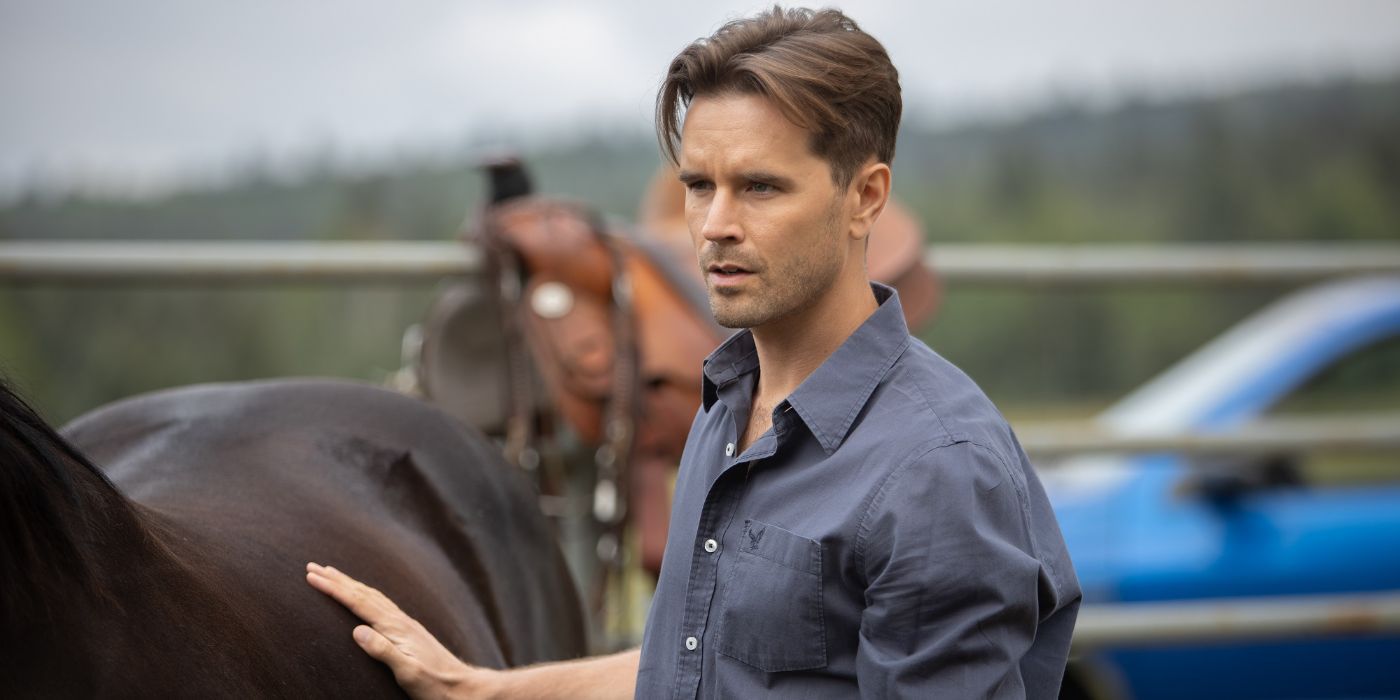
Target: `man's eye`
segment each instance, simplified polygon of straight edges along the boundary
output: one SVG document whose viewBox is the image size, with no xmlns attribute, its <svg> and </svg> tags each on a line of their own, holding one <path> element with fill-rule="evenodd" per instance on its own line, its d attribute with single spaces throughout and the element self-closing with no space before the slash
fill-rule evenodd
<svg viewBox="0 0 1400 700">
<path fill-rule="evenodd" d="M 750 183 L 750 190 L 758 194 L 767 194 L 776 192 L 776 189 L 770 184 L 758 182 Z"/>
<path fill-rule="evenodd" d="M 693 191 L 703 191 L 709 189 L 709 183 L 704 181 L 692 181 L 685 184 L 687 189 Z"/>
</svg>

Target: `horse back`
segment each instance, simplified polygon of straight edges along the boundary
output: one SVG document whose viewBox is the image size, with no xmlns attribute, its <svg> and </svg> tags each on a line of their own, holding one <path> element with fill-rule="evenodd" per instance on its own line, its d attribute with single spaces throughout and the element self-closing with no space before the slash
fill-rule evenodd
<svg viewBox="0 0 1400 700">
<path fill-rule="evenodd" d="M 170 549 L 229 609 L 230 618 L 244 621 L 309 674 L 323 673 L 333 682 L 384 683 L 388 675 L 352 645 L 350 614 L 303 583 L 305 561 L 330 563 L 384 591 L 463 659 L 492 667 L 576 656 L 584 651 L 584 633 L 578 601 L 557 546 L 526 482 L 511 470 L 487 440 L 418 400 L 366 385 L 328 380 L 287 380 L 181 388 L 124 401 L 86 415 L 64 428 L 68 437 L 106 470 L 115 484 L 149 514 Z"/>
</svg>

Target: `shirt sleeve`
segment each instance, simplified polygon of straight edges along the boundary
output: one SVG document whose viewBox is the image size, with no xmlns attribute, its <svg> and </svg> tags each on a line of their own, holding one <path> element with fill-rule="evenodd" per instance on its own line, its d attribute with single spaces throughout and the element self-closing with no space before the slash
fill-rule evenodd
<svg viewBox="0 0 1400 700">
<path fill-rule="evenodd" d="M 1056 577 L 1036 555 L 1034 528 L 1047 526 L 1031 519 L 1032 512 L 1048 514 L 1053 539 L 1063 544 L 1047 502 L 1033 508 L 1027 493 L 1045 500 L 1027 464 L 1011 469 L 991 450 L 967 441 L 930 449 L 893 472 L 875 493 L 858 536 L 857 550 L 867 585 L 856 662 L 861 697 L 1046 698 L 1044 673 L 1029 668 L 1023 675 L 1022 660 L 1034 645 L 1039 623 L 1067 603 L 1055 585 Z M 1063 660 L 1051 684 L 1058 688 Z"/>
</svg>

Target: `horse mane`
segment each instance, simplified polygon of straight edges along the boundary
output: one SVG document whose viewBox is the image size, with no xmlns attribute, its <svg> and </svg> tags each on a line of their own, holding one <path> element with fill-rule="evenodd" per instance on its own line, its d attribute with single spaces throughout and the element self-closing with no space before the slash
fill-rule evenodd
<svg viewBox="0 0 1400 700">
<path fill-rule="evenodd" d="M 42 609 L 41 587 L 51 587 L 62 579 L 89 592 L 95 589 L 92 567 L 85 545 L 97 516 L 106 515 L 113 504 L 129 513 L 129 506 L 106 475 L 49 424 L 4 381 L 0 378 L 0 600 L 0 626 L 13 631 L 19 621 L 40 614 L 52 615 L 52 611 Z"/>
</svg>

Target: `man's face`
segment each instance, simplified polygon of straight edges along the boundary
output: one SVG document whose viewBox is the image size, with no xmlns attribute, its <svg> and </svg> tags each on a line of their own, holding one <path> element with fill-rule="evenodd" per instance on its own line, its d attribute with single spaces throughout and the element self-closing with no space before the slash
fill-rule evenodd
<svg viewBox="0 0 1400 700">
<path fill-rule="evenodd" d="M 682 131 L 679 175 L 686 188 L 686 218 L 717 323 L 730 328 L 754 328 L 808 308 L 832 286 L 845 262 L 849 222 L 842 191 L 832 182 L 829 163 L 810 152 L 808 133 L 785 118 L 766 98 L 750 95 L 698 96 L 689 106 Z"/>
</svg>

